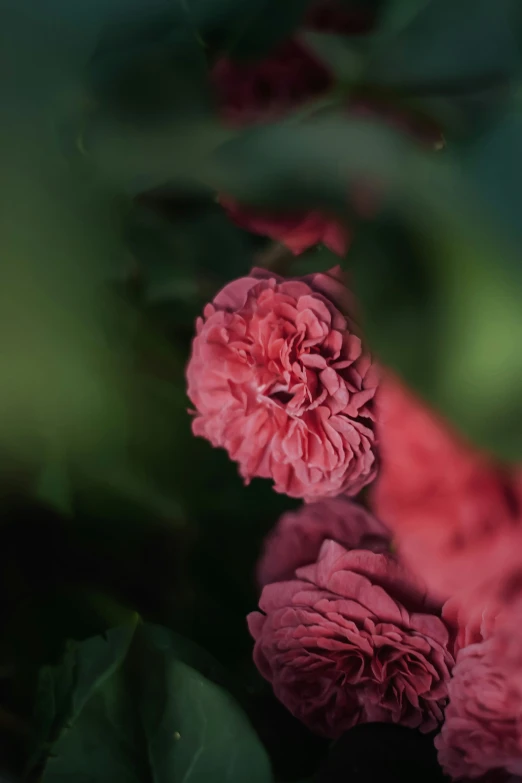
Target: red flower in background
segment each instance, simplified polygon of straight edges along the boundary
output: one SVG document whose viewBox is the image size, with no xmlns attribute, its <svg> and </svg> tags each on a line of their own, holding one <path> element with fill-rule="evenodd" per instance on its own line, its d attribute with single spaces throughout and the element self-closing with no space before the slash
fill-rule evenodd
<svg viewBox="0 0 522 783">
<path fill-rule="evenodd" d="M 333 86 L 333 78 L 325 66 L 301 43 L 291 38 L 281 44 L 266 58 L 260 61 L 236 61 L 226 58 L 219 59 L 212 70 L 212 80 L 219 109 L 224 120 L 237 128 L 261 122 L 273 121 L 282 118 L 290 111 L 309 101 L 326 93 Z M 372 15 L 363 9 L 350 9 L 336 0 L 323 0 L 312 7 L 304 23 L 303 29 L 351 35 L 364 34 L 371 29 Z"/>
<path fill-rule="evenodd" d="M 275 121 L 302 104 L 327 92 L 332 83 L 331 76 L 321 63 L 301 45 L 290 39 L 280 46 L 266 59 L 254 62 L 238 62 L 224 58 L 218 61 L 212 70 L 212 80 L 220 112 L 225 121 L 236 128 L 262 122 Z"/>
<path fill-rule="evenodd" d="M 430 732 L 441 722 L 453 660 L 449 633 L 443 621 L 431 611 L 431 604 L 424 587 L 391 555 L 357 549 L 349 551 L 334 541 L 324 541 L 316 562 L 297 569 L 294 579 L 267 585 L 263 590 L 259 604 L 261 612 L 253 612 L 248 618 L 249 628 L 255 640 L 254 660 L 260 672 L 272 685 L 276 696 L 292 713 L 318 734 L 336 738 L 356 724 L 367 722 L 392 722 Z"/>
<path fill-rule="evenodd" d="M 225 208 L 230 216 L 237 224 L 253 233 L 268 236 L 282 243 L 297 256 L 311 247 L 322 243 L 333 252 L 340 256 L 344 256 L 349 245 L 349 236 L 347 230 L 335 220 L 318 211 L 303 213 L 284 214 L 259 212 L 253 208 L 246 207 L 228 197 L 220 196 L 220 202 Z"/>
<path fill-rule="evenodd" d="M 332 76 L 305 46 L 295 40 L 288 40 L 281 45 L 265 60 L 253 63 L 237 62 L 227 59 L 220 60 L 214 68 L 212 76 L 220 111 L 225 121 L 236 127 L 277 120 L 299 106 L 328 92 L 334 82 Z M 228 196 L 222 195 L 220 201 L 236 224 L 254 233 L 267 236 L 284 244 L 296 255 L 315 245 L 322 243 L 341 257 L 345 254 L 349 244 L 348 230 L 335 218 L 319 211 L 289 213 L 268 213 L 239 204 Z M 341 4 L 333 2 L 320 2 L 312 9 L 305 23 L 310 29 L 355 34 L 365 32 L 370 28 L 371 18 L 368 14 L 344 8 Z"/>
<path fill-rule="evenodd" d="M 305 45 L 297 40 L 288 40 L 281 45 L 267 58 L 259 62 L 238 62 L 223 58 L 214 66 L 212 77 L 220 113 L 226 122 L 237 127 L 278 120 L 302 105 L 327 93 L 334 84 L 333 76 Z M 319 210 L 290 212 L 267 212 L 238 202 L 221 193 L 220 201 L 232 219 L 244 229 L 279 241 L 297 255 L 314 246 L 321 243 L 340 256 L 346 255 L 351 239 L 350 230 L 335 216 Z M 371 14 L 361 9 L 350 9 L 335 0 L 315 4 L 304 23 L 304 29 L 350 35 L 364 34 L 371 30 L 373 19 Z M 354 115 L 361 118 L 378 119 L 409 133 L 431 147 L 441 139 L 440 132 L 429 123 L 411 119 L 395 109 L 356 99 L 346 107 Z M 378 184 L 362 183 L 352 194 L 346 194 L 353 207 L 363 218 L 374 213 L 378 202 Z"/>
<path fill-rule="evenodd" d="M 363 507 L 343 497 L 339 497 L 305 505 L 283 515 L 265 540 L 262 554 L 257 567 L 257 583 L 262 587 L 272 582 L 281 581 L 292 578 L 297 568 L 316 561 L 322 544 L 327 539 L 334 540 L 348 549 L 363 549 L 375 552 L 388 552 L 390 547 L 390 540 L 388 531 L 374 516 Z"/>
<path fill-rule="evenodd" d="M 188 394 L 195 406 L 194 433 L 208 439 L 213 445 L 226 448 L 231 458 L 239 463 L 240 473 L 248 481 L 255 476 L 273 479 L 276 491 L 309 500 L 346 493 L 355 494 L 375 477 L 376 467 L 372 404 L 377 385 L 377 374 L 348 316 L 349 297 L 338 268 L 329 273 L 311 275 L 300 279 L 286 280 L 265 270 L 254 269 L 250 275 L 228 284 L 205 309 L 199 321 L 187 370 Z"/>
<path fill-rule="evenodd" d="M 445 772 L 455 780 L 480 778 L 493 770 L 502 770 L 522 776 L 522 703 L 520 692 L 513 687 L 510 670 L 506 670 L 496 652 L 494 640 L 470 645 L 458 653 L 457 660 L 449 686 L 450 702 L 445 711 L 445 719 L 441 732 L 435 740 L 439 755 L 439 761 Z"/>
<path fill-rule="evenodd" d="M 388 374 L 382 379 L 376 404 L 381 463 L 380 474 L 373 491 L 373 507 L 394 533 L 401 556 L 425 579 L 430 590 L 446 600 L 442 617 L 458 631 L 457 649 L 491 640 L 498 664 L 506 675 L 511 671 L 511 685 L 517 688 L 522 706 L 522 539 L 522 502 L 520 472 L 501 468 L 485 455 L 477 452 L 395 378 Z"/>
<path fill-rule="evenodd" d="M 420 571 L 432 590 L 445 597 L 477 591 L 499 575 L 518 558 L 518 549 L 522 541 L 519 506 L 511 477 L 484 455 L 473 450 L 442 420 L 389 373 L 383 378 L 376 402 L 381 462 L 380 474 L 373 491 L 373 506 L 377 514 L 393 530 L 403 556 Z"/>
</svg>

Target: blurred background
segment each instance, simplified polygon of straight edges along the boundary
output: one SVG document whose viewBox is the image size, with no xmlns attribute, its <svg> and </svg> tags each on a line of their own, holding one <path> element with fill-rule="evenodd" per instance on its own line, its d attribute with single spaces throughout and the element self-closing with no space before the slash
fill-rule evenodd
<svg viewBox="0 0 522 783">
<path fill-rule="evenodd" d="M 45 0 L 3 0 L 0 4 L 2 193 L 0 291 L 0 752 L 6 773 L 18 779 L 24 768 L 39 671 L 60 661 L 69 638 L 81 641 L 127 621 L 133 612 L 202 646 L 226 672 L 224 681 L 250 717 L 280 781 L 308 780 L 323 760 L 327 747 L 289 716 L 254 669 L 245 617 L 257 604 L 253 571 L 263 538 L 284 511 L 298 505 L 258 479 L 245 488 L 227 454 L 192 436 L 184 373 L 198 315 L 221 286 L 258 265 L 293 276 L 342 264 L 357 297 L 369 347 L 477 444 L 508 462 L 522 458 L 522 263 L 522 121 L 520 109 L 522 6 L 518 0 L 161 0 Z M 316 209 L 336 220 L 350 238 L 343 256 L 317 242 L 295 256 L 277 231 L 257 233 L 251 215 L 300 216 Z"/>
</svg>

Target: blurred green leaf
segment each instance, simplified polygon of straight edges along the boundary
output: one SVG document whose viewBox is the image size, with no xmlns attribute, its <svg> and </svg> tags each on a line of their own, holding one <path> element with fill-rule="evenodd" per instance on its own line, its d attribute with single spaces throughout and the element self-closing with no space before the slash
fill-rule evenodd
<svg viewBox="0 0 522 783">
<path fill-rule="evenodd" d="M 269 783 L 272 779 L 268 760 L 244 714 L 227 693 L 183 660 L 192 654 L 177 636 L 153 626 L 140 625 L 135 633 L 131 648 L 129 644 L 132 633 L 126 629 L 115 629 L 107 634 L 107 641 L 101 638 L 90 639 L 72 649 L 61 668 L 52 673 L 44 672 L 39 705 L 39 716 L 49 733 L 49 714 L 53 714 L 52 723 L 59 725 L 42 777 L 42 783 L 52 783 L 68 776 L 84 783 L 124 781 L 139 783 L 149 776 L 160 782 L 216 779 L 228 783 L 241 783 L 247 778 L 258 783 Z M 57 710 L 55 705 L 65 703 L 67 707 Z"/>
<path fill-rule="evenodd" d="M 334 115 L 297 124 L 290 122 L 264 126 L 245 133 L 221 147 L 215 154 L 209 174 L 218 189 L 234 196 L 245 203 L 300 209 L 320 206 L 345 211 L 351 189 L 365 181 L 376 182 L 383 191 L 400 188 L 421 156 L 407 138 L 390 128 L 378 123 L 347 118 L 343 115 Z"/>
<path fill-rule="evenodd" d="M 358 81 L 364 70 L 368 46 L 367 42 L 345 36 L 308 31 L 300 33 L 299 38 L 342 84 L 350 85 Z"/>
<path fill-rule="evenodd" d="M 503 235 L 506 231 L 516 243 L 522 241 L 522 109 L 513 106 L 495 117 L 495 121 L 479 137 L 474 143 L 462 148 L 461 157 L 463 171 L 470 183 L 488 216 L 496 221 Z"/>
<path fill-rule="evenodd" d="M 389 0 L 388 11 L 392 35 L 376 36 L 374 53 L 369 62 L 365 80 L 373 84 L 388 85 L 400 89 L 440 92 L 476 87 L 477 83 L 507 80 L 515 75 L 521 64 L 521 37 L 522 9 L 518 0 L 503 0 L 493 3 L 488 0 L 411 0 Z"/>
<path fill-rule="evenodd" d="M 412 23 L 417 15 L 423 11 L 432 0 L 385 0 L 379 21 L 379 32 L 388 35 L 395 35 Z"/>
<path fill-rule="evenodd" d="M 287 0 L 282 4 L 276 0 L 251 0 L 247 3 L 242 0 L 187 0 L 192 18 L 205 40 L 214 38 L 217 31 L 222 33 L 218 37 L 218 46 L 221 51 L 236 57 L 255 59 L 264 56 L 274 47 L 292 33 L 303 17 L 307 9 L 311 4 L 311 0 Z"/>
<path fill-rule="evenodd" d="M 90 65 L 90 85 L 97 112 L 107 116 L 117 116 L 143 127 L 148 123 L 175 117 L 197 117 L 210 113 L 211 97 L 207 76 L 207 64 L 204 50 L 185 3 L 180 0 L 174 0 L 167 5 L 163 4 L 158 10 L 152 6 L 148 13 L 129 14 L 126 24 L 114 26 L 103 36 Z"/>
</svg>

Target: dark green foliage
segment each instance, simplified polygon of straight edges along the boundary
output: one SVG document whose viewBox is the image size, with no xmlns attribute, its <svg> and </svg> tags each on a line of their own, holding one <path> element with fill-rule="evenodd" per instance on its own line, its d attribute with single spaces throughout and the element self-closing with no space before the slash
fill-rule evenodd
<svg viewBox="0 0 522 783">
<path fill-rule="evenodd" d="M 190 780 L 205 782 L 213 775 L 225 783 L 244 780 L 246 776 L 258 783 L 269 783 L 272 779 L 269 763 L 245 716 L 229 695 L 208 678 L 214 671 L 214 664 L 175 635 L 156 626 L 135 625 L 109 630 L 104 637 L 97 637 L 70 646 L 60 667 L 42 669 L 36 701 L 37 714 L 35 759 L 42 755 L 44 768 L 41 780 L 48 783 L 65 780 L 94 781 Z"/>
</svg>

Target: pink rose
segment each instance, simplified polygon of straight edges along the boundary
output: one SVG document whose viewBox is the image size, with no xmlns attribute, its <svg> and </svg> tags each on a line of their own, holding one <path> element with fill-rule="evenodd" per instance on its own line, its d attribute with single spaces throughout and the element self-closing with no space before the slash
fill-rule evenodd
<svg viewBox="0 0 522 783">
<path fill-rule="evenodd" d="M 322 243 L 333 252 L 340 256 L 344 256 L 348 248 L 350 239 L 348 231 L 338 221 L 319 211 L 291 213 L 266 213 L 240 204 L 229 197 L 220 196 L 220 202 L 234 222 L 250 232 L 267 236 L 282 243 L 295 255 L 299 255 L 309 248 Z"/>
<path fill-rule="evenodd" d="M 300 44 L 293 40 L 288 40 L 281 45 L 266 59 L 253 62 L 238 62 L 225 58 L 218 61 L 214 66 L 211 77 L 220 112 L 224 120 L 234 127 L 241 127 L 261 122 L 274 121 L 281 118 L 291 110 L 308 101 L 325 93 L 332 86 L 332 77 L 320 62 Z"/>
<path fill-rule="evenodd" d="M 345 493 L 354 495 L 374 478 L 376 470 L 372 404 L 377 385 L 377 374 L 369 356 L 363 352 L 360 338 L 354 334 L 351 321 L 343 312 L 347 306 L 348 293 L 340 278 L 340 271 L 337 267 L 328 274 L 315 274 L 300 279 L 286 280 L 265 270 L 254 269 L 249 276 L 232 282 L 219 292 L 197 323 L 197 332 L 187 370 L 188 394 L 196 409 L 193 424 L 194 434 L 207 438 L 214 446 L 224 447 L 239 466 L 240 473 L 247 483 L 254 476 L 274 479 L 276 491 L 308 500 Z"/>
<path fill-rule="evenodd" d="M 509 674 L 504 671 L 501 660 L 495 654 L 494 641 L 490 640 L 464 648 L 458 653 L 456 665 L 449 686 L 450 701 L 445 713 L 445 720 L 441 733 L 435 740 L 439 755 L 439 761 L 445 772 L 455 779 L 477 778 L 493 770 L 502 769 L 516 775 L 522 775 L 522 703 L 519 691 L 512 688 Z"/>
<path fill-rule="evenodd" d="M 334 738 L 360 722 L 392 722 L 430 732 L 440 723 L 447 697 L 447 686 L 453 661 L 448 630 L 440 618 L 428 610 L 425 589 L 390 555 L 360 550 L 348 551 L 334 541 L 326 541 L 322 546 L 317 562 L 298 569 L 294 580 L 270 584 L 264 588 L 259 603 L 261 611 L 248 616 L 249 629 L 255 641 L 254 660 L 260 672 L 272 685 L 276 696 L 292 713 L 318 734 Z"/>
<path fill-rule="evenodd" d="M 281 581 L 293 578 L 296 569 L 316 561 L 322 544 L 325 539 L 332 539 L 348 549 L 363 549 L 375 552 L 387 552 L 390 548 L 389 534 L 384 526 L 370 513 L 363 507 L 343 497 L 339 497 L 301 506 L 298 510 L 285 513 L 265 540 L 262 554 L 257 567 L 257 580 L 261 587 L 272 582 Z"/>
<path fill-rule="evenodd" d="M 382 381 L 376 401 L 381 463 L 379 478 L 373 490 L 373 507 L 376 513 L 394 532 L 402 555 L 421 573 L 431 589 L 443 597 L 461 594 L 470 612 L 482 611 L 490 585 L 513 559 L 519 560 L 517 541 L 522 543 L 519 504 L 509 475 L 466 443 L 440 418 L 411 393 L 389 373 Z"/>
</svg>

